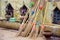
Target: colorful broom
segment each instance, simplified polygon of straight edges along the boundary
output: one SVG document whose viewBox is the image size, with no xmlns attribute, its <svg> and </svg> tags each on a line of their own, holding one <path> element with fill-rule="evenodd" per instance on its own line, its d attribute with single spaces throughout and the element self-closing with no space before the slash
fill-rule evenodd
<svg viewBox="0 0 60 40">
<path fill-rule="evenodd" d="M 30 16 L 30 21 L 29 21 L 25 30 L 22 34 L 22 36 L 28 36 L 28 35 L 30 32 L 32 28 L 32 24 L 33 20 L 34 19 L 36 14 L 34 12 L 34 14 L 31 18 Z M 35 11 L 36 13 L 36 9 L 38 8 L 34 7 L 36 8 Z"/>
<path fill-rule="evenodd" d="M 17 36 L 20 35 L 21 35 L 22 31 L 26 28 L 27 22 L 25 24 L 26 19 L 25 17 L 19 29 L 19 33 L 18 31 Z M 26 17 L 28 16 L 28 13 L 30 13 L 32 9 L 31 9 L 26 13 Z M 28 21 L 29 20 L 27 20 L 27 21 Z"/>
<path fill-rule="evenodd" d="M 39 30 L 39 27 L 36 28 L 37 25 L 38 27 L 39 22 L 38 24 L 37 22 L 37 24 L 36 26 L 37 16 L 39 15 L 39 12 L 38 7 L 37 5 L 37 10 L 35 18 L 32 24 L 33 25 L 31 33 L 30 32 L 29 37 L 32 37 L 36 31 L 36 33 L 35 35 L 36 37 Z M 40 4 L 40 0 L 39 0 L 38 5 L 39 5 Z"/>
<path fill-rule="evenodd" d="M 46 14 L 47 10 L 46 10 L 48 7 L 47 8 L 48 3 L 47 2 L 49 1 L 46 1 L 46 5 L 45 12 L 44 16 L 43 17 L 41 27 L 40 31 L 39 36 L 44 36 L 42 35 L 45 28 L 44 25 L 45 20 L 46 16 L 45 14 Z"/>
<path fill-rule="evenodd" d="M 42 17 L 43 8 L 41 4 L 39 7 L 38 14 L 36 20 L 36 29 L 35 36 L 33 37 L 37 38 L 40 30 L 41 20 L 43 16 Z M 40 0 L 40 5 L 41 3 L 41 1 L 43 0 Z M 41 18 L 40 19 L 40 17 L 41 17 Z"/>
</svg>

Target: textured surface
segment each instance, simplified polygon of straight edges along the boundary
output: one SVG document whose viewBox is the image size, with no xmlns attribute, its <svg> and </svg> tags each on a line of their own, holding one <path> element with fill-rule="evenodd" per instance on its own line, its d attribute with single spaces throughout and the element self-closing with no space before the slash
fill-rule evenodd
<svg viewBox="0 0 60 40">
<path fill-rule="evenodd" d="M 15 36 L 18 31 L 14 30 L 7 29 L 3 28 L 0 28 L 0 40 L 45 40 L 43 37 L 34 38 L 22 37 L 21 36 L 17 37 Z M 60 40 L 60 37 L 51 37 L 50 39 L 48 38 L 47 40 Z"/>
<path fill-rule="evenodd" d="M 0 40 L 46 40 L 42 37 L 34 38 L 23 37 L 19 37 L 21 36 L 17 37 L 15 36 L 18 31 L 14 30 L 7 29 L 1 28 L 0 29 Z"/>
</svg>

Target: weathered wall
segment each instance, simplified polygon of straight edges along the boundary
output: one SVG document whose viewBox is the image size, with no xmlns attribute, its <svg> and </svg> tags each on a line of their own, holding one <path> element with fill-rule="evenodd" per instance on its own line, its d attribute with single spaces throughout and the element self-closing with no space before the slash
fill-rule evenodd
<svg viewBox="0 0 60 40">
<path fill-rule="evenodd" d="M 23 0 L 0 0 L 0 7 L 1 11 L 0 9 L 1 13 L 0 11 L 0 16 L 4 17 L 5 15 L 5 8 L 8 3 L 11 3 L 12 7 L 13 5 L 14 10 L 14 14 L 18 13 L 19 16 L 20 11 L 19 13 L 19 9 L 23 4 Z M 49 3 L 45 6 L 47 6 L 45 14 L 45 20 L 44 18 L 45 22 L 44 20 L 45 24 L 47 23 L 51 24 L 52 22 L 53 9 L 54 8 L 51 2 L 47 2 Z M 24 0 L 25 4 L 25 6 L 26 4 L 28 8 L 28 5 L 30 1 L 31 0 Z M 60 10 L 60 2 L 57 2 L 57 5 Z"/>
<path fill-rule="evenodd" d="M 5 13 L 5 8 L 8 3 L 11 3 L 12 7 L 13 7 L 15 12 L 18 13 L 19 13 L 19 9 L 23 4 L 23 0 L 0 0 L 1 7 L 0 5 L 1 11 L 1 15 L 0 16 L 4 17 Z M 26 6 L 27 5 L 28 7 L 28 3 L 31 1 L 29 0 L 24 0 Z"/>
<path fill-rule="evenodd" d="M 47 24 L 52 24 L 53 15 L 53 11 L 56 6 L 57 6 L 60 10 L 60 2 L 57 2 L 57 5 L 55 6 L 53 6 L 52 2 L 48 2 L 46 6 L 45 14 L 45 18 L 44 21 L 45 19 L 44 23 Z"/>
<path fill-rule="evenodd" d="M 57 6 L 60 10 L 60 2 L 57 2 Z"/>
<path fill-rule="evenodd" d="M 1 14 L 2 18 L 4 15 L 3 14 L 5 13 L 4 9 L 6 8 L 4 7 L 5 5 L 4 1 L 1 0 Z"/>
<path fill-rule="evenodd" d="M 51 17 L 52 11 L 52 9 L 53 7 L 51 2 L 48 2 L 46 5 L 45 14 L 44 18 L 45 16 L 44 21 L 45 24 L 50 24 L 52 20 L 52 15 Z"/>
</svg>

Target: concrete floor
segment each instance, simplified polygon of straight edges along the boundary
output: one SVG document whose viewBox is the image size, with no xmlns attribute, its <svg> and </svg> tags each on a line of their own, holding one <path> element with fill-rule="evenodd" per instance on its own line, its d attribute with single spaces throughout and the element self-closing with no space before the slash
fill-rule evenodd
<svg viewBox="0 0 60 40">
<path fill-rule="evenodd" d="M 3 28 L 0 28 L 0 40 L 46 40 L 42 37 L 34 38 L 22 37 L 21 36 L 17 37 L 16 36 L 16 35 L 18 31 L 16 30 L 7 29 Z M 51 39 L 46 39 L 49 40 L 60 40 L 60 37 L 51 37 Z"/>
<path fill-rule="evenodd" d="M 45 39 L 41 37 L 37 38 L 32 38 L 24 37 L 18 36 L 20 37 L 16 37 L 16 35 L 18 31 L 9 29 L 1 28 L 0 29 L 0 40 L 45 40 Z"/>
</svg>

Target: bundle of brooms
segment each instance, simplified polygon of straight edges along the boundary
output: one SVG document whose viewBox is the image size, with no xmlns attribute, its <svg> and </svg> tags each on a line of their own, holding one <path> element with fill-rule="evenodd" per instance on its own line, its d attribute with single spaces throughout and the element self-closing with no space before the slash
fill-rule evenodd
<svg viewBox="0 0 60 40">
<path fill-rule="evenodd" d="M 43 11 L 38 9 L 38 7 L 40 4 L 41 0 L 38 0 L 37 6 L 36 6 L 34 10 L 35 10 L 33 15 L 30 15 L 29 20 L 29 21 L 25 23 L 26 17 L 24 20 L 21 25 L 17 34 L 18 37 L 19 35 L 25 37 L 30 37 L 28 38 L 33 37 L 35 38 L 40 36 L 40 35 L 44 36 L 42 34 L 42 30 L 40 26 L 40 18 L 39 20 L 40 15 Z M 29 14 L 31 11 L 30 9 Z M 26 15 L 27 17 L 28 12 Z"/>
</svg>

